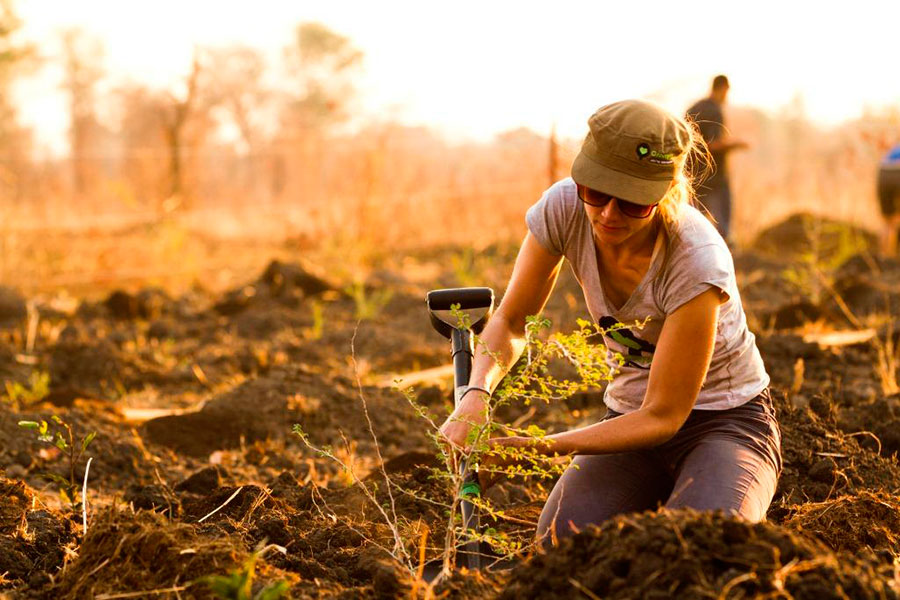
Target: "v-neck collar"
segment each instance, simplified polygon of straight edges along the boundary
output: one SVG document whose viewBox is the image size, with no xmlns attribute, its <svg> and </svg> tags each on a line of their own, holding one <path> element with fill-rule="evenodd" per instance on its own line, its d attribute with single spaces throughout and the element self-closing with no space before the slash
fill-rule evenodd
<svg viewBox="0 0 900 600">
<path fill-rule="evenodd" d="M 601 293 L 601 297 L 606 313 L 614 316 L 624 313 L 636 300 L 656 275 L 662 260 L 663 249 L 665 241 L 665 224 L 660 223 L 652 253 L 649 267 L 641 280 L 621 307 L 615 308 L 608 296 L 600 276 L 600 270 L 599 250 L 590 227 L 587 228 L 593 250 L 592 254 L 593 267 L 590 274 L 594 279 Z"/>
</svg>

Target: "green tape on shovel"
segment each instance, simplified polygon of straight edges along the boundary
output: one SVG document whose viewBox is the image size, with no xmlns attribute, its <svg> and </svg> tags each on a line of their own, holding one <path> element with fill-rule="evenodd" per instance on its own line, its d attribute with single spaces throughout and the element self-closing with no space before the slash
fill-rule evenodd
<svg viewBox="0 0 900 600">
<path fill-rule="evenodd" d="M 467 481 L 462 484 L 460 494 L 460 498 L 465 499 L 476 497 L 480 497 L 481 489 L 479 483 L 476 481 Z"/>
</svg>

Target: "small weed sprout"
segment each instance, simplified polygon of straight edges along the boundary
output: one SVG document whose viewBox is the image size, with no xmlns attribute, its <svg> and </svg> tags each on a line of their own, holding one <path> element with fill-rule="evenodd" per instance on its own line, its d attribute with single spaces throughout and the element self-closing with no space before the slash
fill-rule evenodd
<svg viewBox="0 0 900 600">
<path fill-rule="evenodd" d="M 357 280 L 351 285 L 346 287 L 344 291 L 352 298 L 355 304 L 355 318 L 360 321 L 373 319 L 378 316 L 384 307 L 389 303 L 393 296 L 393 290 L 387 288 L 378 290 L 367 290 L 364 282 Z"/>
<path fill-rule="evenodd" d="M 2 399 L 16 409 L 39 402 L 49 394 L 49 387 L 50 377 L 48 372 L 35 370 L 31 372 L 28 384 L 24 385 L 18 382 L 14 382 L 4 381 L 5 395 Z"/>
<path fill-rule="evenodd" d="M 450 258 L 451 267 L 456 281 L 462 287 L 476 286 L 480 285 L 487 279 L 486 275 L 488 270 L 487 265 L 488 261 L 482 258 L 481 254 L 468 246 L 460 252 L 452 254 Z"/>
<path fill-rule="evenodd" d="M 283 553 L 286 549 L 273 544 L 268 546 L 257 548 L 244 563 L 240 569 L 233 570 L 226 575 L 213 575 L 200 578 L 196 582 L 207 585 L 217 597 L 224 600 L 279 600 L 289 591 L 290 585 L 285 581 L 278 581 L 267 585 L 254 594 L 252 590 L 257 560 L 268 550 L 273 548 Z"/>
<path fill-rule="evenodd" d="M 527 549 L 523 543 L 494 528 L 487 528 L 480 532 L 463 530 L 461 508 L 464 500 L 472 503 L 485 515 L 497 520 L 512 519 L 469 485 L 470 473 L 489 456 L 501 458 L 509 464 L 502 467 L 479 467 L 483 473 L 547 480 L 556 477 L 566 468 L 566 462 L 540 452 L 537 447 L 546 435 L 542 429 L 534 425 L 524 428 L 502 423 L 497 418 L 497 410 L 517 402 L 525 403 L 562 401 L 579 391 L 595 388 L 609 381 L 625 360 L 616 354 L 611 362 L 607 348 L 601 340 L 608 331 L 586 320 L 579 320 L 577 329 L 569 334 L 557 333 L 542 339 L 551 323 L 545 318 L 529 316 L 526 326 L 525 349 L 519 362 L 509 373 L 495 392 L 486 410 L 484 423 L 472 423 L 463 460 L 467 468 L 460 470 L 456 454 L 449 449 L 447 441 L 440 432 L 440 424 L 417 400 L 412 388 L 401 390 L 410 405 L 429 431 L 428 435 L 435 445 L 441 466 L 431 469 L 431 479 L 445 483 L 441 488 L 447 493 L 436 498 L 423 497 L 396 484 L 382 471 L 385 487 L 361 480 L 336 454 L 332 447 L 317 447 L 298 423 L 293 430 L 305 445 L 315 452 L 341 465 L 353 478 L 388 526 L 394 538 L 393 548 L 381 547 L 406 568 L 413 577 L 420 577 L 423 557 L 418 549 L 423 547 L 421 528 L 407 527 L 394 510 L 392 494 L 405 494 L 443 508 L 446 520 L 438 534 L 443 537 L 440 549 L 445 574 L 454 563 L 457 550 L 472 539 L 487 542 L 499 560 Z M 527 438 L 528 442 L 520 447 L 491 448 L 488 441 L 494 434 L 513 435 Z M 554 376 L 551 366 L 561 360 L 574 367 L 577 377 L 571 380 Z M 471 329 L 469 317 L 456 306 L 451 309 L 461 328 Z M 476 346 L 490 355 L 482 341 L 473 334 Z M 365 399 L 360 390 L 364 408 L 368 412 Z"/>
<path fill-rule="evenodd" d="M 43 476 L 57 484 L 62 501 L 68 503 L 73 512 L 79 511 L 81 507 L 78 481 L 76 479 L 76 469 L 83 457 L 88 447 L 96 436 L 96 432 L 90 432 L 81 438 L 77 440 L 71 425 L 57 415 L 53 415 L 51 419 L 57 426 L 53 431 L 47 421 L 19 421 L 18 425 L 23 428 L 35 431 L 39 441 L 53 445 L 57 448 L 68 458 L 68 478 L 51 472 L 46 472 Z"/>
<path fill-rule="evenodd" d="M 304 329 L 304 333 L 307 338 L 311 340 L 319 340 L 323 336 L 325 320 L 324 315 L 324 307 L 321 301 L 313 300 L 311 303 L 312 323 L 309 327 Z"/>
</svg>

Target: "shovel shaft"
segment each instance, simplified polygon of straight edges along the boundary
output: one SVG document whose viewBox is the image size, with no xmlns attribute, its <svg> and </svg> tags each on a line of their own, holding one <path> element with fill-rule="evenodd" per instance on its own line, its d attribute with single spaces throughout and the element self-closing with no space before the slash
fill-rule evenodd
<svg viewBox="0 0 900 600">
<path fill-rule="evenodd" d="M 471 331 L 454 327 L 451 336 L 452 355 L 454 367 L 454 378 L 455 404 L 459 403 L 461 395 L 469 382 L 474 354 L 474 346 Z M 469 532 L 477 532 L 480 528 L 480 518 L 475 505 L 468 499 L 481 494 L 476 472 L 468 468 L 466 461 L 461 461 L 460 466 L 460 474 L 464 479 L 461 491 L 461 502 L 462 526 L 465 537 L 470 538 Z M 477 569 L 481 567 L 480 553 L 480 543 L 477 537 L 467 540 L 460 551 L 464 554 L 465 564 L 471 569 Z"/>
</svg>

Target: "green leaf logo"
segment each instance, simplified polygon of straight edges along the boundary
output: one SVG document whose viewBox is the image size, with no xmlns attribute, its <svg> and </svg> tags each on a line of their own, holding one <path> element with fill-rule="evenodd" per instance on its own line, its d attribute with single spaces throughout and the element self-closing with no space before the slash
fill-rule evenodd
<svg viewBox="0 0 900 600">
<path fill-rule="evenodd" d="M 649 145 L 645 143 L 640 143 L 636 149 L 637 155 L 639 159 L 643 159 L 650 154 L 650 149 Z"/>
</svg>

